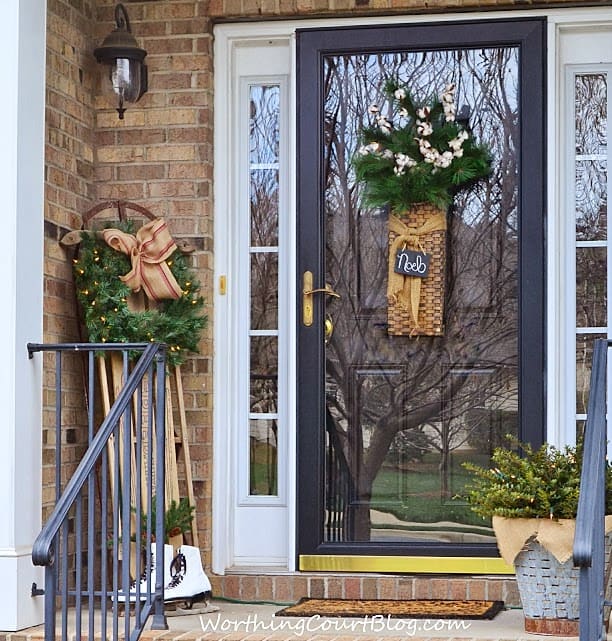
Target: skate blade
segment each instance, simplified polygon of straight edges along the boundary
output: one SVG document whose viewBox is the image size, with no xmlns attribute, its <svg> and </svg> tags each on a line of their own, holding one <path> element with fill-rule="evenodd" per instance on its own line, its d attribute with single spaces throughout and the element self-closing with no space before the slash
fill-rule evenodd
<svg viewBox="0 0 612 641">
<path fill-rule="evenodd" d="M 186 603 L 186 610 L 192 610 L 195 603 L 202 602 L 207 602 L 211 596 L 211 591 L 202 592 L 189 597 L 181 596 L 183 597 L 177 597 L 165 598 L 163 602 L 167 604 L 176 603 Z"/>
<path fill-rule="evenodd" d="M 166 611 L 165 613 L 167 617 L 181 616 L 196 615 L 207 614 L 217 612 L 220 610 L 220 607 L 214 605 L 209 604 L 199 607 L 194 607 L 191 609 L 182 608 L 177 606 L 174 611 Z"/>
</svg>

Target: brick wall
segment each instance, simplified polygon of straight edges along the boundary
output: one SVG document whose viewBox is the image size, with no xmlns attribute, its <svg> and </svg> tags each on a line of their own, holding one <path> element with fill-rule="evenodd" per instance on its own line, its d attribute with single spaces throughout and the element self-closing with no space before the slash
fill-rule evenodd
<svg viewBox="0 0 612 641">
<path fill-rule="evenodd" d="M 45 189 L 44 336 L 45 342 L 62 342 L 79 340 L 76 306 L 72 276 L 72 252 L 63 248 L 58 241 L 67 231 L 80 227 L 80 214 L 89 207 L 94 195 L 93 169 L 94 161 L 93 63 L 89 54 L 96 0 L 48 0 L 47 27 Z M 81 359 L 66 359 L 63 402 L 63 419 L 71 427 L 63 431 L 61 438 L 63 446 L 63 481 L 67 479 L 85 450 L 86 441 L 83 376 Z M 52 355 L 45 355 L 43 426 L 43 520 L 47 516 L 54 501 L 55 422 L 54 365 Z"/>
<path fill-rule="evenodd" d="M 493 0 L 161 0 L 125 1 L 135 38 L 148 51 L 149 91 L 137 105 L 128 105 L 124 121 L 119 121 L 112 98 L 101 91 L 100 70 L 91 53 L 113 26 L 115 0 L 48 0 L 45 294 L 45 341 L 78 340 L 70 254 L 57 243 L 64 230 L 79 228 L 83 212 L 101 200 L 122 198 L 138 202 L 166 219 L 174 236 L 189 240 L 196 250 L 192 258 L 208 302 L 213 299 L 212 140 L 213 69 L 212 50 L 212 19 L 326 16 L 477 8 L 525 6 L 524 0 L 507 1 Z M 212 447 L 212 327 L 210 322 L 201 343 L 200 353 L 182 366 L 201 546 L 210 562 Z M 54 419 L 50 394 L 45 405 L 45 506 L 51 501 L 49 459 L 54 446 L 52 434 L 46 429 Z M 75 407 L 75 431 L 71 437 L 69 460 L 76 460 L 83 442 L 78 427 L 81 417 Z M 72 383 L 76 405 L 82 383 L 76 368 Z"/>
</svg>

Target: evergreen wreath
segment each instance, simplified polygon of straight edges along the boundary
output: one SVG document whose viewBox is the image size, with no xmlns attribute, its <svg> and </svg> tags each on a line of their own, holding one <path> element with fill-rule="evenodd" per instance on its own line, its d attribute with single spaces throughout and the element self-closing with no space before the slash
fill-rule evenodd
<svg viewBox="0 0 612 641">
<path fill-rule="evenodd" d="M 388 80 L 384 88 L 389 103 L 384 109 L 375 104 L 369 107 L 372 123 L 360 131 L 360 145 L 353 159 L 357 180 L 364 183 L 364 199 L 367 205 L 378 207 L 387 205 L 396 210 L 404 210 L 417 203 L 429 203 L 442 208 L 448 207 L 457 191 L 490 174 L 491 158 L 487 148 L 475 142 L 466 127 L 456 119 L 456 109 L 454 99 L 455 86 L 449 83 L 439 97 L 432 97 L 420 104 L 415 101 L 408 90 L 395 80 Z"/>
<path fill-rule="evenodd" d="M 184 362 L 188 352 L 197 352 L 200 333 L 207 323 L 207 317 L 202 312 L 205 302 L 200 293 L 200 285 L 189 268 L 185 256 L 177 249 L 166 262 L 182 291 L 182 295 L 177 299 L 167 299 L 160 302 L 157 308 L 143 311 L 130 311 L 127 302 L 132 290 L 119 278 L 131 270 L 130 258 L 125 254 L 116 251 L 94 233 L 83 233 L 78 256 L 73 262 L 77 297 L 83 311 L 83 318 L 90 341 L 95 343 L 158 342 L 167 343 L 167 360 L 170 365 L 178 365 Z M 133 233 L 133 225 L 128 222 L 107 225 L 128 233 Z"/>
</svg>

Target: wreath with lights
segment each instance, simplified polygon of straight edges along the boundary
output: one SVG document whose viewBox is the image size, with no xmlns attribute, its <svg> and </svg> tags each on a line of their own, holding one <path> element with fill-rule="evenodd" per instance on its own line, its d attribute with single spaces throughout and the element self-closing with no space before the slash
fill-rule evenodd
<svg viewBox="0 0 612 641">
<path fill-rule="evenodd" d="M 207 318 L 202 312 L 205 302 L 200 293 L 200 285 L 188 265 L 186 258 L 176 246 L 168 233 L 170 255 L 163 260 L 162 268 L 174 277 L 176 297 L 157 300 L 155 308 L 136 311 L 130 308 L 128 301 L 134 291 L 126 281 L 126 275 L 134 271 L 134 263 L 128 255 L 110 246 L 103 232 L 82 232 L 78 257 L 73 260 L 77 297 L 83 311 L 83 320 L 91 342 L 109 343 L 158 342 L 167 343 L 167 360 L 170 365 L 181 365 L 189 352 L 197 352 L 200 333 L 207 323 Z M 109 224 L 107 231 L 121 232 L 133 239 L 134 227 L 130 221 Z"/>
</svg>

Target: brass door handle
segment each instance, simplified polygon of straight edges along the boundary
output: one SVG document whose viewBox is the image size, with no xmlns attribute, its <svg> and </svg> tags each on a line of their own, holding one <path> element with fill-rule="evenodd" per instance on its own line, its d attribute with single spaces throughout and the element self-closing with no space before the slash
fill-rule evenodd
<svg viewBox="0 0 612 641">
<path fill-rule="evenodd" d="M 304 295 L 310 295 L 316 293 L 325 293 L 333 297 L 340 298 L 339 294 L 333 290 L 329 284 L 326 284 L 325 288 L 320 288 L 304 291 Z"/>
<path fill-rule="evenodd" d="M 313 324 L 313 294 L 318 293 L 323 293 L 335 297 L 340 298 L 340 295 L 332 289 L 330 285 L 326 283 L 325 288 L 313 288 L 313 273 L 308 270 L 303 273 L 303 325 L 309 327 Z"/>
</svg>

